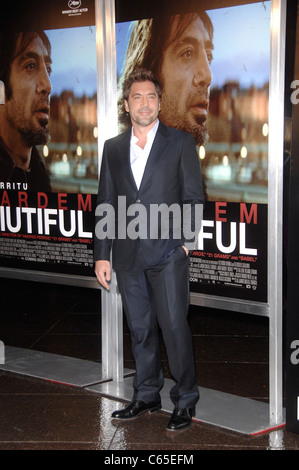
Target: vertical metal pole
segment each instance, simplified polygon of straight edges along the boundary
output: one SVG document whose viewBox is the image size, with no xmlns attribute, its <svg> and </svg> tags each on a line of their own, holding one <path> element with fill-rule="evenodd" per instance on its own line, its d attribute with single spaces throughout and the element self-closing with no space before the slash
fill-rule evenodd
<svg viewBox="0 0 299 470">
<path fill-rule="evenodd" d="M 117 84 L 116 61 L 115 30 L 115 9 L 114 0 L 95 0 L 96 30 L 97 64 L 97 98 L 98 120 L 98 130 L 99 174 L 100 172 L 101 160 L 104 141 L 109 138 L 117 135 Z M 123 339 L 122 316 L 122 305 L 119 292 L 118 293 L 116 277 L 113 271 L 110 286 L 110 291 L 102 290 L 102 374 L 104 379 L 112 378 L 117 381 L 123 380 Z"/>
<path fill-rule="evenodd" d="M 95 0 L 96 30 L 97 69 L 97 102 L 98 124 L 98 142 L 99 164 L 99 173 L 103 146 L 105 140 L 116 135 L 118 131 L 117 108 L 117 82 L 116 59 L 115 30 L 115 9 L 114 0 Z"/>
<path fill-rule="evenodd" d="M 101 330 L 102 344 L 102 379 L 105 380 L 111 379 L 113 376 L 113 364 L 110 358 L 111 342 L 111 310 L 109 293 L 105 289 L 101 289 L 101 316 L 102 326 Z"/>
<path fill-rule="evenodd" d="M 268 281 L 269 315 L 269 408 L 271 425 L 277 425 L 283 423 L 283 406 L 282 369 L 283 365 L 282 358 L 282 261 L 283 253 L 282 249 L 283 243 L 282 238 L 283 217 L 282 213 L 283 205 L 283 162 L 284 140 L 284 89 L 285 55 L 286 4 L 286 0 L 272 0 L 271 5 L 271 56 L 269 110 L 269 145 L 268 178 L 269 182 L 268 191 Z"/>
<path fill-rule="evenodd" d="M 117 382 L 123 381 L 124 376 L 123 361 L 123 333 L 122 310 L 122 303 L 120 294 L 117 287 L 116 275 L 112 271 L 112 275 L 110 291 L 110 296 L 112 305 L 111 318 L 112 332 L 111 341 L 111 349 L 110 353 L 111 357 L 111 361 L 113 364 L 112 379 Z"/>
</svg>

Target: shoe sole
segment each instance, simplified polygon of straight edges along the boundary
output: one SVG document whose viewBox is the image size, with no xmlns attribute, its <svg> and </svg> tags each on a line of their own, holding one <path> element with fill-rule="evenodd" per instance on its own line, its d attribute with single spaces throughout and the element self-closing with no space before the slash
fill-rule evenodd
<svg viewBox="0 0 299 470">
<path fill-rule="evenodd" d="M 125 418 L 119 417 L 112 417 L 113 420 L 125 421 L 132 420 L 137 418 L 143 414 L 148 413 L 152 414 L 160 410 L 161 410 L 162 406 L 158 406 L 160 407 L 157 407 L 142 411 L 136 415 L 131 417 L 123 417 Z"/>
<path fill-rule="evenodd" d="M 176 428 L 168 427 L 167 425 L 166 430 L 169 431 L 175 432 L 182 431 L 189 428 L 191 425 L 193 420 L 192 419 L 193 417 L 194 419 L 195 414 L 195 410 L 194 409 L 191 413 L 191 420 L 190 423 L 187 424 L 181 427 Z"/>
<path fill-rule="evenodd" d="M 191 427 L 192 421 L 190 424 L 183 426 L 185 427 L 176 428 L 172 428 L 166 427 L 166 430 L 172 432 L 178 432 L 183 431 Z"/>
</svg>

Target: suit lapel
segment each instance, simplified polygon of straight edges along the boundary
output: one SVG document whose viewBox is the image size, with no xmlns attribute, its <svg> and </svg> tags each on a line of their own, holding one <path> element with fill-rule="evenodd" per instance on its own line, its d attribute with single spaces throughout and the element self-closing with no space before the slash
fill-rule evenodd
<svg viewBox="0 0 299 470">
<path fill-rule="evenodd" d="M 132 171 L 130 161 L 130 145 L 131 133 L 131 129 L 130 129 L 123 134 L 123 140 L 121 140 L 118 151 L 119 151 L 120 157 L 120 163 L 122 170 L 122 176 L 126 178 L 129 182 L 135 192 L 139 192 L 138 191 Z"/>
<path fill-rule="evenodd" d="M 149 155 L 140 186 L 139 191 L 141 191 L 143 187 L 150 178 L 158 163 L 163 153 L 168 145 L 169 139 L 169 135 L 166 126 L 160 122 L 151 150 Z"/>
</svg>

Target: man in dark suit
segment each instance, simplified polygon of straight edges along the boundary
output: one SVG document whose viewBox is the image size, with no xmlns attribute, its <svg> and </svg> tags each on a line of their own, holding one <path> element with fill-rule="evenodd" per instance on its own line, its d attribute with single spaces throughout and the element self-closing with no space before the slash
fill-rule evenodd
<svg viewBox="0 0 299 470">
<path fill-rule="evenodd" d="M 204 199 L 200 166 L 193 137 L 189 134 L 165 126 L 158 118 L 160 108 L 161 88 L 151 72 L 140 70 L 130 75 L 123 86 L 123 90 L 126 109 L 130 115 L 132 128 L 105 143 L 103 153 L 96 214 L 96 231 L 94 251 L 96 277 L 101 285 L 108 289 L 111 277 L 110 252 L 112 246 L 112 264 L 115 271 L 131 335 L 133 356 L 135 361 L 134 395 L 130 404 L 125 408 L 114 412 L 112 418 L 131 419 L 147 411 L 153 412 L 161 409 L 160 390 L 164 384 L 160 355 L 158 325 L 161 329 L 166 349 L 170 371 L 176 383 L 170 393 L 175 408 L 166 429 L 179 430 L 189 426 L 195 413 L 195 406 L 199 397 L 193 355 L 192 338 L 187 319 L 189 303 L 189 262 L 188 251 L 190 240 L 186 240 L 181 216 L 185 205 L 189 210 L 191 227 L 188 236 L 195 231 L 196 208 L 202 205 Z M 168 219 L 153 216 L 156 207 L 169 209 L 167 213 Z M 110 206 L 112 211 L 115 226 L 112 231 L 109 219 L 104 217 L 104 207 L 108 213 Z M 107 234 L 103 234 L 103 219 L 106 223 Z M 126 219 L 125 225 L 121 220 L 125 213 Z"/>
</svg>

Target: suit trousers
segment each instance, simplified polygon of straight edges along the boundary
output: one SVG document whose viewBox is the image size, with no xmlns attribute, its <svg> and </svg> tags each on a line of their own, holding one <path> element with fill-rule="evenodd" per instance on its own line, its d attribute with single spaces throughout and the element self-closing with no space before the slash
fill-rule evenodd
<svg viewBox="0 0 299 470">
<path fill-rule="evenodd" d="M 189 259 L 182 246 L 177 246 L 170 255 L 158 264 L 153 266 L 147 266 L 139 246 L 133 268 L 127 271 L 116 271 L 117 280 L 131 336 L 132 351 L 135 362 L 136 372 L 133 383 L 134 389 L 134 398 L 147 403 L 160 400 L 160 391 L 164 382 L 160 352 L 160 339 L 159 326 L 161 330 L 166 350 L 170 372 L 175 383 L 170 392 L 170 397 L 175 407 L 180 408 L 193 408 L 198 400 L 199 396 L 196 377 L 192 341 L 192 337 L 187 318 L 189 306 Z"/>
</svg>

